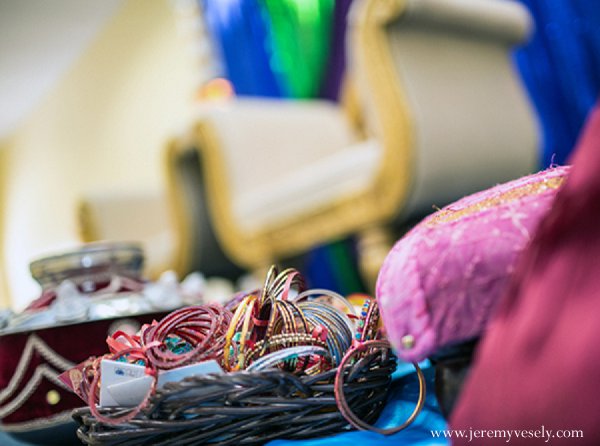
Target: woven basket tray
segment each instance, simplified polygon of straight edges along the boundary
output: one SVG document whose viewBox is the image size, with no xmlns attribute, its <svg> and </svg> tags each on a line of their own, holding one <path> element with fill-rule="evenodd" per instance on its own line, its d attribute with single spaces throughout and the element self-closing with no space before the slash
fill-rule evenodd
<svg viewBox="0 0 600 446">
<path fill-rule="evenodd" d="M 98 422 L 87 407 L 75 410 L 72 415 L 79 424 L 78 436 L 85 444 L 98 445 L 197 445 L 202 444 L 225 445 L 250 445 L 261 444 L 276 438 L 297 439 L 327 435 L 349 429 L 348 423 L 338 410 L 334 393 L 334 381 L 337 368 L 318 375 L 298 377 L 286 372 L 276 370 L 195 376 L 176 383 L 169 383 L 154 395 L 146 409 L 131 422 L 115 426 Z M 344 369 L 344 392 L 350 408 L 364 421 L 371 423 L 376 420 L 385 404 L 392 374 L 396 367 L 396 360 L 390 350 L 375 350 Z M 102 415 L 116 415 L 120 409 L 102 409 Z"/>
</svg>

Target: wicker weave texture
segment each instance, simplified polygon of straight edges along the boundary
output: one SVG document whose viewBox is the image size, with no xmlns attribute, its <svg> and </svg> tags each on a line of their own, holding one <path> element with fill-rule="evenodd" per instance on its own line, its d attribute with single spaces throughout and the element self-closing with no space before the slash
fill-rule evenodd
<svg viewBox="0 0 600 446">
<path fill-rule="evenodd" d="M 238 372 L 226 374 L 194 376 L 176 383 L 169 383 L 154 395 L 144 413 L 127 424 L 109 425 L 98 422 L 90 413 L 89 407 L 75 410 L 73 416 L 79 424 L 78 436 L 84 443 L 92 445 L 194 445 L 208 444 L 222 446 L 229 445 L 258 445 L 276 438 L 297 439 L 322 436 L 349 429 L 348 423 L 338 411 L 334 391 L 334 381 L 337 369 L 313 376 L 298 377 L 286 372 L 274 369 L 260 372 Z M 344 389 L 350 408 L 361 418 L 370 423 L 376 420 L 385 404 L 392 374 L 396 366 L 396 360 L 389 350 L 371 352 L 344 370 Z M 117 414 L 124 409 L 102 409 L 102 414 Z"/>
</svg>

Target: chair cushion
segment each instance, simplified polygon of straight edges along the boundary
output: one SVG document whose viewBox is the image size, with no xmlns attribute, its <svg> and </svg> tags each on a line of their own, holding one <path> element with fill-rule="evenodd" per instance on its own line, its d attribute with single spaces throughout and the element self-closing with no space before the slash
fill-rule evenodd
<svg viewBox="0 0 600 446">
<path fill-rule="evenodd" d="M 360 143 L 355 143 L 304 166 L 294 169 L 292 165 L 285 175 L 274 176 L 271 182 L 244 192 L 233 198 L 233 211 L 239 223 L 244 229 L 249 231 L 266 228 L 330 206 L 335 203 L 359 193 L 367 188 L 374 178 L 381 158 L 381 148 L 375 140 L 367 140 Z"/>
</svg>

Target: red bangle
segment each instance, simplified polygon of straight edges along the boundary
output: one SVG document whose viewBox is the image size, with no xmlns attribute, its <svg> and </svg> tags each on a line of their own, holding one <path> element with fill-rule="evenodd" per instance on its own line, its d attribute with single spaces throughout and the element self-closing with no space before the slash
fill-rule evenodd
<svg viewBox="0 0 600 446">
<path fill-rule="evenodd" d="M 334 384 L 334 391 L 339 411 L 352 426 L 360 430 L 367 430 L 377 432 L 384 435 L 390 435 L 398 432 L 404 429 L 411 424 L 422 410 L 425 400 L 426 393 L 424 376 L 418 364 L 412 363 L 416 370 L 419 382 L 419 398 L 415 408 L 407 420 L 401 425 L 393 428 L 385 429 L 375 427 L 361 420 L 353 413 L 346 400 L 343 387 L 344 383 L 344 370 L 351 359 L 357 354 L 368 349 L 372 348 L 391 349 L 389 342 L 381 340 L 372 340 L 361 343 L 357 343 L 348 350 L 338 367 Z"/>
<path fill-rule="evenodd" d="M 141 336 L 142 345 L 147 348 L 146 353 L 149 362 L 159 369 L 170 369 L 185 365 L 191 362 L 196 362 L 209 359 L 222 359 L 223 349 L 225 345 L 225 335 L 232 318 L 231 312 L 216 304 L 189 307 L 181 309 L 169 314 L 158 323 L 148 327 L 143 332 Z M 169 336 L 176 336 L 194 346 L 189 352 L 177 354 L 167 350 L 164 344 Z M 153 346 L 156 342 L 160 343 Z"/>
</svg>

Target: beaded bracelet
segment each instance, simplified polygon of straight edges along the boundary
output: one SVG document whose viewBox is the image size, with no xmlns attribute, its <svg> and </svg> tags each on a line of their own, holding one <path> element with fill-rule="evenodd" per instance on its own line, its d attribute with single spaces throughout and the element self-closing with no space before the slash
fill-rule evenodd
<svg viewBox="0 0 600 446">
<path fill-rule="evenodd" d="M 360 318 L 357 323 L 357 329 L 355 335 L 355 339 L 360 342 L 376 339 L 378 336 L 379 314 L 379 309 L 377 303 L 369 299 L 366 299 L 361 310 Z"/>
</svg>

